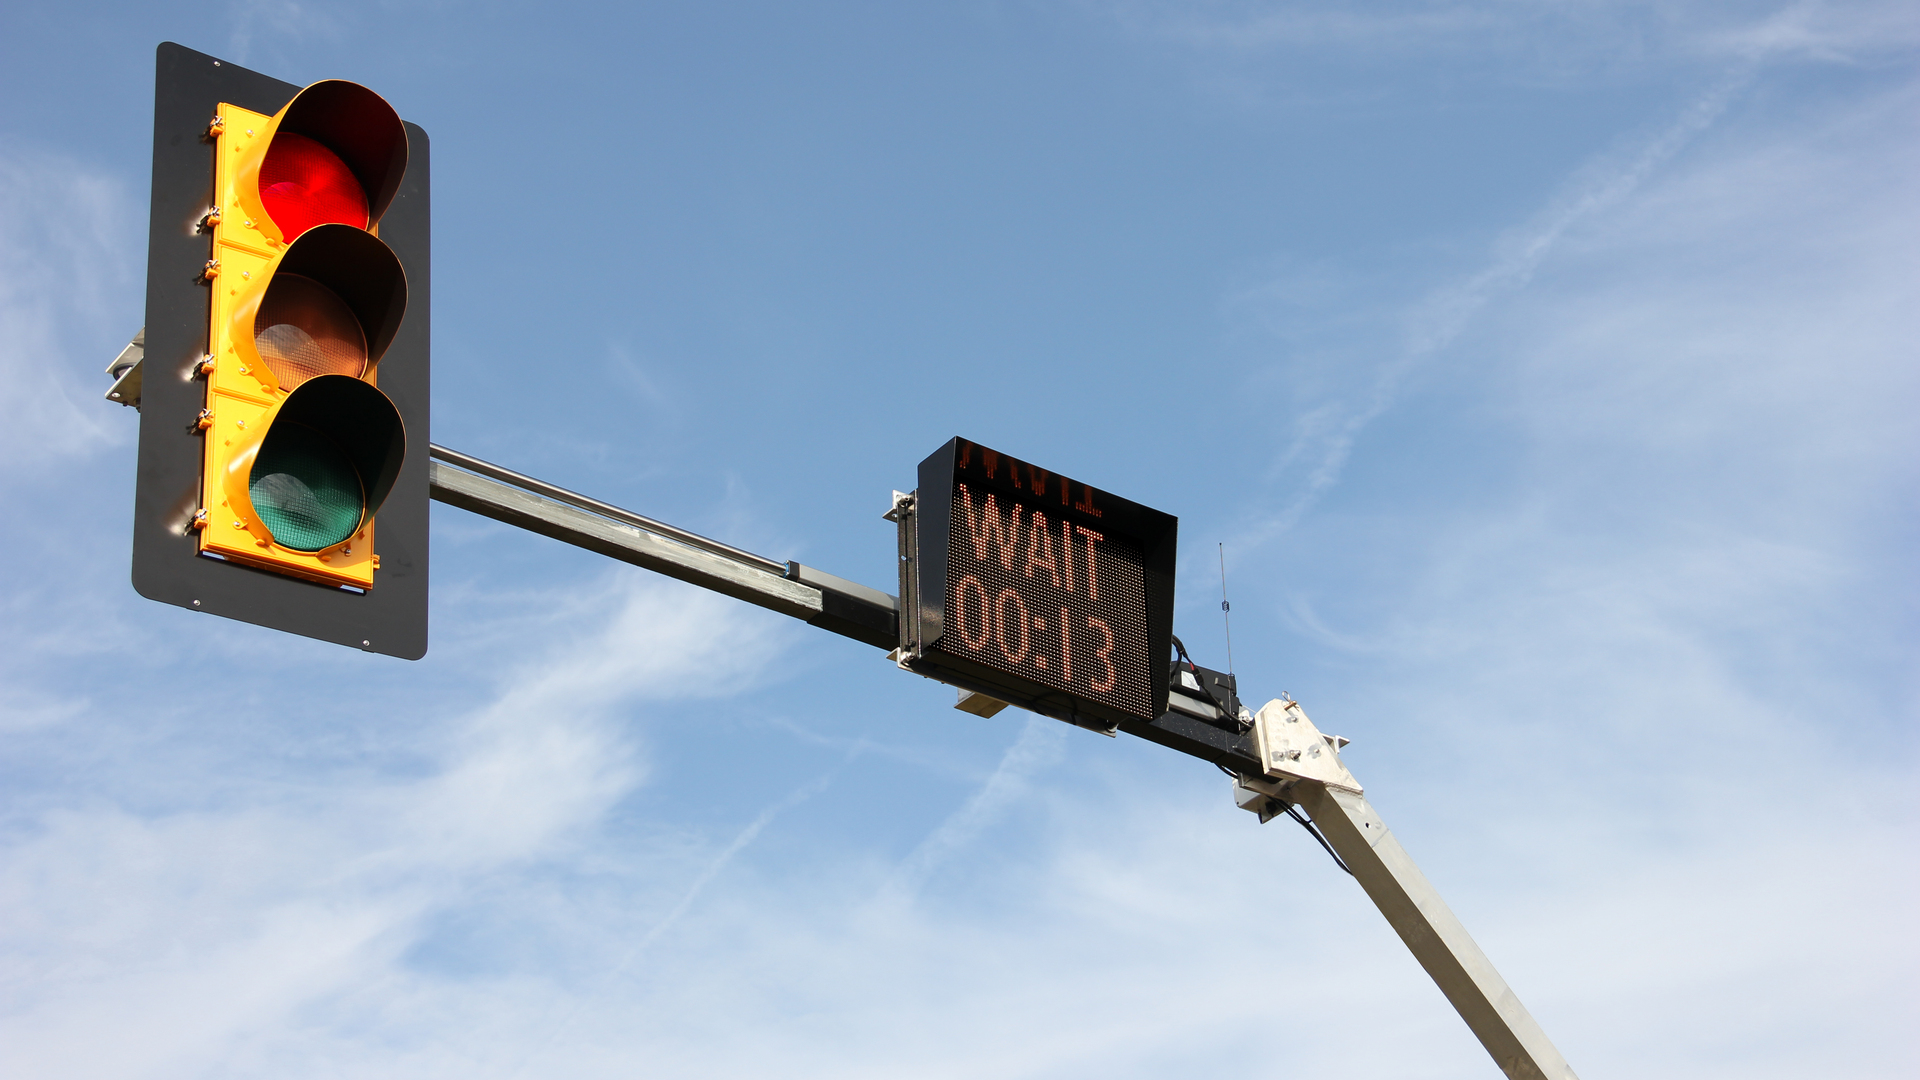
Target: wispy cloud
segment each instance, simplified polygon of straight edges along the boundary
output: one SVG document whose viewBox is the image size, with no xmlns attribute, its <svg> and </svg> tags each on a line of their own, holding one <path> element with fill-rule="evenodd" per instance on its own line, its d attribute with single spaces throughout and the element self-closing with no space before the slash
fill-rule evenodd
<svg viewBox="0 0 1920 1080">
<path fill-rule="evenodd" d="M 1795 54 L 1814 59 L 1852 61 L 1887 54 L 1920 45 L 1920 21 L 1908 5 L 1892 2 L 1846 3 L 1801 2 L 1780 4 L 1758 14 L 1750 4 L 1714 2 L 1662 3 L 1577 2 L 1548 5 L 1507 2 L 1456 2 L 1421 0 L 1355 6 L 1306 0 L 1111 0 L 1087 4 L 1134 32 L 1175 41 L 1207 51 L 1249 56 L 1314 49 L 1346 63 L 1374 63 L 1410 55 L 1496 62 L 1506 78 L 1554 77 L 1605 69 Z"/>
<path fill-rule="evenodd" d="M 1294 419 L 1292 437 L 1276 459 L 1278 466 L 1303 473 L 1294 491 L 1277 511 L 1233 545 L 1238 549 L 1289 530 L 1338 482 L 1359 436 L 1397 402 L 1410 374 L 1446 351 L 1489 305 L 1526 287 L 1544 260 L 1561 244 L 1569 231 L 1620 205 L 1681 150 L 1708 128 L 1752 77 L 1746 69 L 1727 77 L 1693 101 L 1665 128 L 1627 153 L 1610 155 L 1585 167 L 1544 209 L 1500 239 L 1488 264 L 1459 281 L 1439 286 L 1403 316 L 1406 326 L 1402 343 L 1389 355 L 1372 363 L 1369 384 L 1350 400 L 1324 402 Z"/>
<path fill-rule="evenodd" d="M 0 407 L 10 419 L 0 427 L 0 456 L 9 471 L 42 465 L 50 460 L 112 446 L 123 438 L 101 405 L 108 384 L 102 371 L 140 326 L 141 250 L 127 250 L 126 237 L 140 235 L 133 196 L 110 177 L 66 157 L 14 147 L 0 151 Z"/>
<path fill-rule="evenodd" d="M 678 901 L 633 943 L 620 948 L 619 959 L 606 970 L 596 991 L 589 991 L 589 996 L 601 996 L 664 935 L 671 931 L 701 897 L 711 883 L 777 818 L 825 790 L 831 782 L 834 774 L 828 773 L 805 783 L 782 799 L 767 806 L 718 851 L 685 889 Z M 533 1043 L 520 1063 L 505 1074 L 511 1077 L 526 1074 L 530 1067 L 539 1072 L 538 1059 L 550 1055 L 554 1046 L 564 1037 L 578 1015 L 580 1003 L 575 1001 L 574 1007 L 561 1016 L 544 1038 Z M 847 756 L 849 761 L 857 754 L 857 750 Z"/>
<path fill-rule="evenodd" d="M 975 840 L 1026 795 L 1031 777 L 1060 757 L 1067 729 L 1062 723 L 1030 714 L 1019 734 L 1002 756 L 996 768 L 960 808 L 950 815 L 904 859 L 882 891 L 878 902 L 887 907 L 911 902 L 930 877 L 946 862 Z"/>
<path fill-rule="evenodd" d="M 0 873 L 0 907 L 12 913 L 0 931 L 0 960 L 11 973 L 0 1020 L 0 1070 L 12 1075 L 146 1076 L 200 1074 L 245 1059 L 240 1046 L 357 984 L 389 977 L 429 917 L 476 881 L 570 846 L 644 777 L 644 757 L 624 719 L 638 700 L 682 697 L 690 670 L 740 680 L 772 651 L 755 622 L 725 601 L 619 573 L 597 630 L 517 664 L 490 705 L 452 725 L 445 755 L 416 780 L 343 781 L 326 790 L 252 785 L 184 810 L 151 814 L 115 807 L 111 791 L 78 792 L 33 823 L 17 822 Z M 123 1040 L 89 1037 L 104 1022 L 132 1035 Z M 765 824 L 763 820 L 736 841 L 735 851 Z"/>
<path fill-rule="evenodd" d="M 352 17 L 338 9 L 321 9 L 310 3 L 301 3 L 296 0 L 229 0 L 227 22 L 229 55 L 234 61 L 259 64 L 262 51 L 277 54 L 284 51 L 284 46 L 302 39 L 328 41 L 338 40 L 344 34 L 343 19 Z"/>
</svg>

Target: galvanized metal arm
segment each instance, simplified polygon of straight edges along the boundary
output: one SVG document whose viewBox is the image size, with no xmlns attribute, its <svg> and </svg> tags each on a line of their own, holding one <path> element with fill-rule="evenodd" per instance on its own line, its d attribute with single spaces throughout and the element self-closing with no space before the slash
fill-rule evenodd
<svg viewBox="0 0 1920 1080">
<path fill-rule="evenodd" d="M 431 445 L 430 492 L 433 499 L 752 603 L 888 651 L 898 646 L 898 598 L 798 562 L 769 559 L 441 446 Z M 1256 772 L 1260 766 L 1250 737 L 1206 699 L 1175 693 L 1168 713 L 1154 720 L 1123 723 L 1119 729 L 1238 772 Z"/>
</svg>

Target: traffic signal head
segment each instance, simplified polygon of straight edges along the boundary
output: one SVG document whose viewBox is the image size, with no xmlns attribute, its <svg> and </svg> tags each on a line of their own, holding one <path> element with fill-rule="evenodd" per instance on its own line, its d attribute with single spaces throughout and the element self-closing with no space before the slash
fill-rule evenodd
<svg viewBox="0 0 1920 1080">
<path fill-rule="evenodd" d="M 152 598 L 394 655 L 418 657 L 426 648 L 428 361 L 426 315 L 429 224 L 425 137 L 371 89 L 336 79 L 297 88 L 168 43 L 159 49 L 140 477 L 136 502 L 135 585 Z"/>
<path fill-rule="evenodd" d="M 215 259 L 207 268 L 213 291 L 205 413 L 205 515 L 200 521 L 200 552 L 322 583 L 364 590 L 374 588 L 378 567 L 373 519 L 404 459 L 406 439 L 399 411 L 377 388 L 379 363 L 406 314 L 406 275 L 396 255 L 372 232 L 404 173 L 408 146 L 398 116 L 377 94 L 351 83 L 330 80 L 306 88 L 271 118 L 223 102 L 217 138 L 216 196 L 240 212 L 211 214 Z"/>
</svg>

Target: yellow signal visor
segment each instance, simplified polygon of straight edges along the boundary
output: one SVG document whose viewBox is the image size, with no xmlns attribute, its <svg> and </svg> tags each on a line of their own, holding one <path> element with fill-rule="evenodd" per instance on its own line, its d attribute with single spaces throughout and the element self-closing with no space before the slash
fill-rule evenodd
<svg viewBox="0 0 1920 1080">
<path fill-rule="evenodd" d="M 393 252 L 374 235 L 345 225 L 327 224 L 309 230 L 263 267 L 258 287 L 228 289 L 215 314 L 224 313 L 224 336 L 237 360 L 267 393 L 289 392 L 309 378 L 322 374 L 345 374 L 377 383 L 377 366 L 404 318 L 407 291 L 404 271 Z"/>
<path fill-rule="evenodd" d="M 332 223 L 365 230 L 374 228 L 397 193 L 409 158 L 405 128 L 393 107 L 367 87 L 341 80 L 327 80 L 308 85 L 273 117 L 251 125 L 237 116 L 228 118 L 234 158 L 234 203 L 272 247 L 291 242 L 312 227 Z"/>
<path fill-rule="evenodd" d="M 211 522 L 205 531 L 209 540 L 227 539 L 216 552 L 227 558 L 334 584 L 372 586 L 373 519 L 397 478 L 407 448 L 404 427 L 395 405 L 373 385 L 347 375 L 327 374 L 308 379 L 260 418 L 255 430 L 235 441 L 221 476 L 222 509 L 231 520 L 232 539 L 224 538 L 219 524 Z"/>
</svg>

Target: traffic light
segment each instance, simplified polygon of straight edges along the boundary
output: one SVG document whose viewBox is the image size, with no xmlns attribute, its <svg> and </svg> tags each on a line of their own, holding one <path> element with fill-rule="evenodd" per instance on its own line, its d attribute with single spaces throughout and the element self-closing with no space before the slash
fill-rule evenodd
<svg viewBox="0 0 1920 1080">
<path fill-rule="evenodd" d="M 378 566 L 373 520 L 405 458 L 406 428 L 394 404 L 378 390 L 379 362 L 406 314 L 406 274 L 375 230 L 407 167 L 407 137 L 397 113 L 375 93 L 351 82 L 313 83 L 271 117 L 225 102 L 212 128 L 216 142 L 215 205 L 224 208 L 208 215 L 213 255 L 203 271 L 212 288 L 208 359 L 203 362 L 207 406 L 197 421 L 205 433 L 203 501 L 195 522 L 203 553 L 333 585 L 371 589 Z"/>
<path fill-rule="evenodd" d="M 428 205 L 425 136 L 371 89 L 337 79 L 296 87 L 168 43 L 157 56 L 154 177 L 134 560 L 135 588 L 152 598 L 379 652 L 417 659 L 426 649 L 429 346 L 427 337 Z"/>
</svg>

